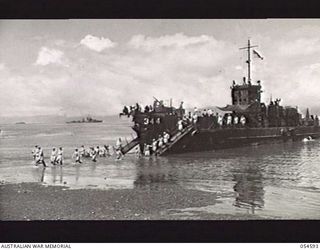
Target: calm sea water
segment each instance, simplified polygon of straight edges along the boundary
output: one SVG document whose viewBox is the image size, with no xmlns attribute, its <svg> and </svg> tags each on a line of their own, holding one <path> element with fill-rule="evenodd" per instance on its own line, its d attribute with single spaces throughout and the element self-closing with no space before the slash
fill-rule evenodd
<svg viewBox="0 0 320 250">
<path fill-rule="evenodd" d="M 11 183 L 32 182 L 41 182 L 42 178 L 45 185 L 57 185 L 75 189 L 83 188 L 110 189 L 156 188 L 160 190 L 166 185 L 178 185 L 183 188 L 210 192 L 218 196 L 218 203 L 212 206 L 200 207 L 193 207 L 176 210 L 177 216 L 192 216 L 200 212 L 237 215 L 246 214 L 255 214 L 268 219 L 320 219 L 320 141 L 289 143 L 240 148 L 211 152 L 194 153 L 148 159 L 144 158 L 137 159 L 134 154 L 128 154 L 122 161 L 116 161 L 114 156 L 107 158 L 98 158 L 98 162 L 94 163 L 86 159 L 82 165 L 76 165 L 72 162 L 71 157 L 74 148 L 82 145 L 93 146 L 108 144 L 115 144 L 117 137 L 130 139 L 133 134 L 130 128 L 130 121 L 115 119 L 104 123 L 86 124 L 28 124 L 0 125 L 2 132 L 0 136 L 0 180 Z M 65 163 L 63 168 L 36 168 L 32 162 L 31 150 L 37 143 L 44 148 L 45 158 L 48 165 L 52 146 L 64 148 Z"/>
</svg>

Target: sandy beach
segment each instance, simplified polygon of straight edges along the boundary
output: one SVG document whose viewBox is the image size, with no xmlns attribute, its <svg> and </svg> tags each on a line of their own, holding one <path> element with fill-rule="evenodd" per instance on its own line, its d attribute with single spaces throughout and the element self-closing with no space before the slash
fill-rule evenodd
<svg viewBox="0 0 320 250">
<path fill-rule="evenodd" d="M 191 207 L 200 207 L 209 205 L 213 205 L 217 202 L 215 195 L 211 193 L 192 190 L 185 190 L 177 186 L 169 185 L 160 191 L 158 189 L 110 190 L 85 189 L 73 190 L 64 187 L 50 186 L 46 186 L 35 183 L 9 184 L 0 184 L 0 216 L 1 220 L 151 220 L 199 219 L 212 219 L 216 220 L 235 219 L 259 219 L 259 217 L 252 215 L 228 215 L 199 212 L 199 216 L 195 217 L 181 216 L 177 216 L 175 209 L 181 209 Z"/>
</svg>

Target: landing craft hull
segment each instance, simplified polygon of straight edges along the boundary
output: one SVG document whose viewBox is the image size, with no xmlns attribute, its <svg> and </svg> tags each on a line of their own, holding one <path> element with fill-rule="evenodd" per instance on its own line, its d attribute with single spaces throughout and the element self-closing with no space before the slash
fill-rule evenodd
<svg viewBox="0 0 320 250">
<path fill-rule="evenodd" d="M 286 127 L 264 128 L 229 128 L 205 130 L 200 130 L 196 132 L 188 134 L 162 155 L 187 153 L 188 152 L 195 152 L 215 150 L 238 147 L 251 145 L 264 144 L 279 143 L 289 141 L 300 141 L 304 138 L 310 136 L 313 138 L 320 138 L 320 127 L 306 127 L 302 126 L 300 127 Z"/>
</svg>

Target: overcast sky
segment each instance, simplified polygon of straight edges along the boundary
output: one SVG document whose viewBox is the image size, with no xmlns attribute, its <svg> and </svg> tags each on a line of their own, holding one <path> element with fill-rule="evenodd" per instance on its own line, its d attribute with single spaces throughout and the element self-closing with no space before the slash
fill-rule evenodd
<svg viewBox="0 0 320 250">
<path fill-rule="evenodd" d="M 223 106 L 231 102 L 230 89 L 233 79 L 239 82 L 246 73 L 245 52 L 238 49 L 245 46 L 249 36 L 253 44 L 260 45 L 257 49 L 264 59 L 254 58 L 253 80 L 262 80 L 263 90 L 263 101 L 269 101 L 270 96 L 282 98 L 282 105 L 299 106 L 301 111 L 310 106 L 312 113 L 320 112 L 320 20 L 201 20 L 12 20 L 0 21 L 0 116 L 49 115 L 106 115 L 115 114 L 121 111 L 123 105 L 130 105 L 135 103 L 152 104 L 153 96 L 165 100 L 173 99 L 177 106 L 182 99 L 187 107 L 198 107 L 211 105 Z"/>
</svg>

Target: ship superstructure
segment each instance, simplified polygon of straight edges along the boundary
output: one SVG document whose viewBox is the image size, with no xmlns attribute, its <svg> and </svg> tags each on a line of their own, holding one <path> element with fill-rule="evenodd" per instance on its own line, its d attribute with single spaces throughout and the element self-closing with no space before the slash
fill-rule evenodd
<svg viewBox="0 0 320 250">
<path fill-rule="evenodd" d="M 319 120 L 317 116 L 310 115 L 308 109 L 305 118 L 299 113 L 297 107 L 284 107 L 280 105 L 281 99 L 274 100 L 270 99 L 270 103 L 267 105 L 261 101 L 262 86 L 260 80 L 254 82 L 252 79 L 251 69 L 252 65 L 252 53 L 256 54 L 260 59 L 263 59 L 259 53 L 254 49 L 257 45 L 251 45 L 250 38 L 246 47 L 240 49 L 245 49 L 247 52 L 247 77 L 243 77 L 242 84 L 237 84 L 234 80 L 231 87 L 231 104 L 219 108 L 219 112 L 214 113 L 211 109 L 201 110 L 196 109 L 187 113 L 183 107 L 183 102 L 178 109 L 171 106 L 165 106 L 162 101 L 155 99 L 153 106 L 147 106 L 143 109 L 138 103 L 134 106 L 125 107 L 122 114 L 132 117 L 134 123 L 133 128 L 137 135 L 135 139 L 121 149 L 124 154 L 139 144 L 141 152 L 144 153 L 146 148 L 150 148 L 152 153 L 156 155 L 164 155 L 168 154 L 220 149 L 252 144 L 269 143 L 293 140 L 299 140 L 310 136 L 314 138 L 320 137 L 320 133 Z M 164 141 L 164 135 L 170 134 L 170 139 Z"/>
</svg>

